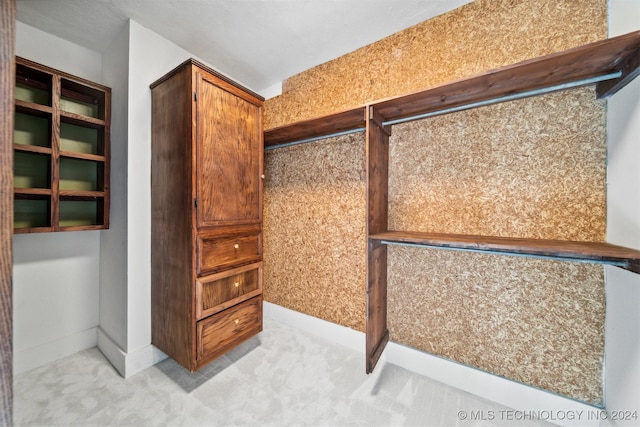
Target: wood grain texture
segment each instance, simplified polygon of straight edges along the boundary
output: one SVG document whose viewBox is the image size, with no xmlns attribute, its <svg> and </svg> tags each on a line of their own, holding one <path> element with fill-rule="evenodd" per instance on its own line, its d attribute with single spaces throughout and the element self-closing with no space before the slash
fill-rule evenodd
<svg viewBox="0 0 640 427">
<path fill-rule="evenodd" d="M 327 137 L 330 135 L 365 127 L 365 107 L 361 107 L 305 121 L 299 122 L 295 124 L 269 130 L 265 132 L 265 147 L 270 147 L 302 140 L 306 140 L 321 137 Z"/>
<path fill-rule="evenodd" d="M 554 88 L 616 73 L 620 68 L 628 69 L 624 80 L 628 80 L 627 76 L 633 76 L 636 72 L 638 64 L 637 56 L 640 42 L 640 32 L 633 32 L 625 35 L 592 43 L 582 46 L 507 66 L 474 76 L 396 98 L 376 103 L 376 109 L 386 120 L 391 121 L 418 115 L 432 113 L 496 99 L 521 96 Z M 614 90 L 600 93 L 600 96 L 609 96 Z M 616 83 L 607 83 L 617 87 Z M 611 80 L 617 82 L 617 78 Z"/>
<path fill-rule="evenodd" d="M 366 133 L 367 139 L 366 153 L 367 157 L 367 235 L 387 230 L 388 214 L 388 181 L 389 141 L 390 129 L 381 125 L 380 118 L 373 108 L 368 108 Z M 371 373 L 390 337 L 387 328 L 387 247 L 374 241 L 368 241 L 367 268 L 366 307 L 367 312 L 366 327 L 366 372 Z"/>
<path fill-rule="evenodd" d="M 10 427 L 13 422 L 13 317 L 12 290 L 13 248 L 13 146 L 15 69 L 14 60 L 15 28 L 15 0 L 0 0 L 0 426 Z"/>
<path fill-rule="evenodd" d="M 152 343 L 183 365 L 191 368 L 196 344 L 193 320 L 189 314 L 195 297 L 193 267 L 194 263 L 191 233 L 193 197 L 195 184 L 192 178 L 192 158 L 194 149 L 191 144 L 192 132 L 192 110 L 191 73 L 189 69 L 184 69 L 171 79 L 152 89 L 151 208 L 151 265 Z"/>
<path fill-rule="evenodd" d="M 240 344 L 261 331 L 263 327 L 262 304 L 262 294 L 238 304 L 198 322 L 197 327 L 198 340 L 197 367 L 201 367 Z"/>
<path fill-rule="evenodd" d="M 262 292 L 262 262 L 258 263 L 236 268 L 204 277 L 198 278 L 196 284 L 196 312 L 198 321 L 210 315 L 228 308 L 237 303 L 258 295 Z"/>
<path fill-rule="evenodd" d="M 262 103 L 257 105 L 219 87 L 216 81 L 211 81 L 205 73 L 198 73 L 197 87 L 198 103 L 210 108 L 198 108 L 197 127 L 198 137 L 197 160 L 198 223 L 199 227 L 244 223 L 255 223 L 261 221 L 262 211 L 261 177 L 262 173 Z"/>
</svg>

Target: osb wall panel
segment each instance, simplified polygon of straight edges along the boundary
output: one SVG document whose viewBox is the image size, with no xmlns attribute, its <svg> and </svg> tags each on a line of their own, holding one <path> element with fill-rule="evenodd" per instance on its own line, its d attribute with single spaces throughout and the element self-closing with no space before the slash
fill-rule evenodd
<svg viewBox="0 0 640 427">
<path fill-rule="evenodd" d="M 264 300 L 301 312 L 364 332 L 365 316 L 366 238 L 365 232 L 366 201 L 365 145 L 364 132 L 265 152 L 264 213 L 264 281 Z"/>
<path fill-rule="evenodd" d="M 300 120 L 319 116 L 362 105 L 375 100 L 412 92 L 528 59 L 567 49 L 606 38 L 606 0 L 475 0 L 474 2 L 448 13 L 416 25 L 358 50 L 289 78 L 283 85 L 283 95 L 265 101 L 265 128 L 269 129 Z"/>
<path fill-rule="evenodd" d="M 598 265 L 455 251 L 391 246 L 389 250 L 389 266 L 388 323 L 392 340 L 508 378 L 598 405 L 602 404 L 601 378 L 603 358 L 605 305 L 603 267 Z"/>
<path fill-rule="evenodd" d="M 588 87 L 474 109 L 394 126 L 390 140 L 389 229 L 474 234 L 513 237 L 592 241 L 604 241 L 606 224 L 606 110 L 604 101 L 595 100 L 594 88 Z"/>
<path fill-rule="evenodd" d="M 390 140 L 389 229 L 412 230 L 533 238 L 604 241 L 606 220 L 606 184 L 605 103 L 595 99 L 594 88 L 583 88 L 474 109 L 394 126 Z M 439 250 L 400 249 L 392 247 L 389 257 L 389 304 L 388 323 L 392 340 L 503 376 L 595 404 L 602 404 L 601 370 L 604 347 L 604 279 L 602 266 Z"/>
</svg>

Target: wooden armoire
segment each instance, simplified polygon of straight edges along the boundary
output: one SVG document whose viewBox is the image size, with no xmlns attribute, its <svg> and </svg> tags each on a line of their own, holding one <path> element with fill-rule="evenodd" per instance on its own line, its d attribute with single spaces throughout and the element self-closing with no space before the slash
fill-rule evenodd
<svg viewBox="0 0 640 427">
<path fill-rule="evenodd" d="M 151 172 L 152 222 L 151 226 L 152 288 L 152 343 L 190 371 L 195 371 L 262 330 L 262 282 L 263 98 L 194 60 L 188 60 L 152 84 L 152 163 Z"/>
</svg>

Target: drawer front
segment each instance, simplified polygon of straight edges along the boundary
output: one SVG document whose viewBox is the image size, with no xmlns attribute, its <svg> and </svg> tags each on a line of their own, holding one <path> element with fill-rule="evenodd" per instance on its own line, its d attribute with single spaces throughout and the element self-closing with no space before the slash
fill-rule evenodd
<svg viewBox="0 0 640 427">
<path fill-rule="evenodd" d="M 260 261 L 262 256 L 261 245 L 261 231 L 256 232 L 236 235 L 207 237 L 208 236 L 198 236 L 198 275 L 203 272 L 219 270 L 230 266 L 252 262 Z"/>
<path fill-rule="evenodd" d="M 197 323 L 198 343 L 198 359 L 205 359 L 215 357 L 222 354 L 248 338 L 256 334 L 262 330 L 262 296 L 258 296 L 253 298 L 207 318 Z"/>
<path fill-rule="evenodd" d="M 235 304 L 254 296 L 259 295 L 262 291 L 262 263 L 257 263 L 211 275 L 198 279 L 196 284 L 197 318 L 200 319 L 225 309 Z"/>
</svg>

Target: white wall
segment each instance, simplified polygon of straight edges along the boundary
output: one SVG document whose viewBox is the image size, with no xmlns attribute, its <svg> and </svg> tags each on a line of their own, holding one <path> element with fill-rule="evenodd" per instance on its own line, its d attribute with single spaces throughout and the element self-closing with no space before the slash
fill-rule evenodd
<svg viewBox="0 0 640 427">
<path fill-rule="evenodd" d="M 110 185 L 111 191 L 110 230 L 101 231 L 100 252 L 100 284 L 99 288 L 100 324 L 98 331 L 98 346 L 109 359 L 119 372 L 123 373 L 127 346 L 127 258 L 128 254 L 127 241 L 128 135 L 128 86 L 129 64 L 128 60 L 129 50 L 129 27 L 126 25 L 103 54 L 103 73 L 105 84 L 112 88 L 111 131 L 111 168 Z"/>
<path fill-rule="evenodd" d="M 14 312 L 14 373 L 19 373 L 96 345 L 96 329 L 99 319 L 98 306 L 99 232 L 95 231 L 75 232 L 22 234 L 14 236 L 13 300 Z M 16 34 L 16 51 L 17 55 L 77 76 L 101 83 L 102 58 L 99 54 L 21 23 L 17 21 Z"/>
<path fill-rule="evenodd" d="M 640 250 L 640 79 L 636 78 L 632 83 L 610 98 L 608 102 L 608 182 L 607 241 Z M 606 302 L 607 306 L 605 338 L 605 405 L 612 415 L 620 413 L 614 411 L 635 411 L 636 419 L 630 419 L 626 422 L 612 421 L 609 425 L 640 425 L 640 276 L 614 267 L 606 267 Z M 609 37 L 640 30 L 640 0 L 609 0 Z"/>
</svg>

